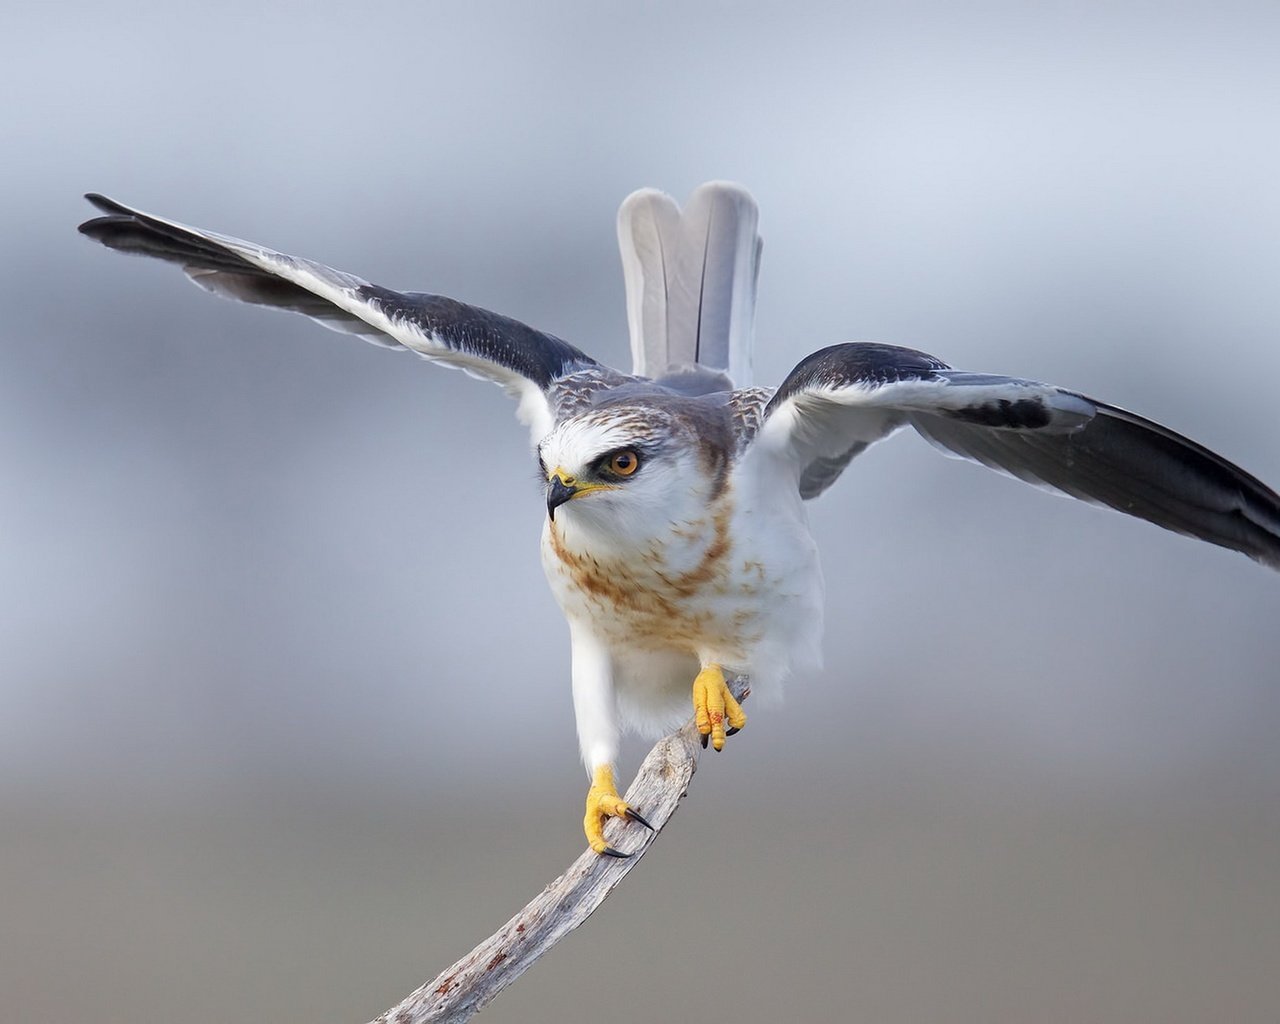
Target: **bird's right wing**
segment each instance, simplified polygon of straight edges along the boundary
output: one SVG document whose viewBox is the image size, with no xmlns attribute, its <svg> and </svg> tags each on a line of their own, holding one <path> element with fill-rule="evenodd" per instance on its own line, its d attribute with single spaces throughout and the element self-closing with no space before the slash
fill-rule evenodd
<svg viewBox="0 0 1280 1024">
<path fill-rule="evenodd" d="M 330 329 L 352 334 L 384 347 L 411 350 L 428 359 L 499 384 L 520 401 L 518 415 L 530 427 L 536 441 L 551 428 L 553 416 L 545 395 L 552 383 L 576 370 L 595 365 L 595 361 L 564 341 L 503 316 L 441 296 L 383 288 L 314 261 L 289 256 L 252 243 L 190 227 L 136 210 L 92 193 L 86 198 L 106 214 L 79 225 L 81 233 L 111 248 L 179 264 L 191 280 L 204 289 L 227 298 L 302 313 Z"/>
<path fill-rule="evenodd" d="M 957 371 L 926 353 L 884 345 L 844 344 L 819 351 L 801 362 L 773 396 L 752 445 L 782 464 L 806 499 L 828 487 L 852 458 L 870 444 L 909 424 L 946 453 L 974 461 L 1025 481 L 1141 518 L 1164 528 L 1242 552 L 1263 564 L 1280 570 L 1280 495 L 1219 455 L 1157 423 L 1071 391 L 1029 380 Z"/>
</svg>

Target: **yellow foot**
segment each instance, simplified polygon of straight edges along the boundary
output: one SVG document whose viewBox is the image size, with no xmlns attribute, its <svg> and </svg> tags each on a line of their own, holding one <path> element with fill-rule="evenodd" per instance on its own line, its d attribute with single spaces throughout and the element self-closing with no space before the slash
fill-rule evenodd
<svg viewBox="0 0 1280 1024">
<path fill-rule="evenodd" d="M 609 817 L 618 817 L 637 822 L 652 831 L 653 827 L 618 796 L 611 767 L 606 765 L 595 769 L 592 784 L 587 794 L 584 830 L 590 847 L 597 853 L 614 857 L 627 857 L 632 855 L 623 853 L 609 846 L 603 836 L 604 822 Z"/>
<path fill-rule="evenodd" d="M 724 673 L 720 666 L 712 664 L 703 668 L 694 681 L 692 691 L 696 726 L 702 737 L 702 745 L 705 750 L 709 739 L 717 752 L 723 748 L 726 737 L 739 731 L 746 724 L 746 716 L 726 684 Z M 726 732 L 725 723 L 727 717 L 730 727 Z"/>
</svg>

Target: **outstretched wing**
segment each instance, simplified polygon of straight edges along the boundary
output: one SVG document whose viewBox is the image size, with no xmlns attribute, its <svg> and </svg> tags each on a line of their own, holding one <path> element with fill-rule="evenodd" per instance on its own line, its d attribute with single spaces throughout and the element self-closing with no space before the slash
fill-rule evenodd
<svg viewBox="0 0 1280 1024">
<path fill-rule="evenodd" d="M 570 344 L 506 317 L 441 296 L 389 290 L 319 263 L 279 253 L 255 244 L 182 225 L 138 211 L 94 193 L 85 197 L 106 215 L 80 224 L 79 231 L 111 248 L 180 264 L 191 281 L 210 292 L 240 301 L 298 312 L 331 329 L 355 335 L 384 347 L 411 350 L 426 358 L 499 384 L 520 401 L 518 415 L 531 427 L 535 441 L 551 429 L 553 416 L 544 394 L 556 380 L 596 363 Z"/>
<path fill-rule="evenodd" d="M 1171 530 L 1242 552 L 1260 562 L 1280 570 L 1280 496 L 1257 479 L 1197 443 L 1142 417 L 1055 386 L 1014 378 L 957 371 L 925 353 L 890 346 L 845 343 L 820 351 L 802 361 L 772 397 L 755 443 L 776 455 L 794 476 L 803 498 L 813 497 L 829 486 L 858 451 L 908 424 L 947 453 L 972 460 L 1031 483 L 1133 515 Z"/>
</svg>

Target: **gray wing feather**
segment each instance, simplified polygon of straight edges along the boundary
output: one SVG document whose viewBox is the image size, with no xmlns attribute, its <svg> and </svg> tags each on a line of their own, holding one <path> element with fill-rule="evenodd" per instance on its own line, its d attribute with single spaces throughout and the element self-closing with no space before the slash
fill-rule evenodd
<svg viewBox="0 0 1280 1024">
<path fill-rule="evenodd" d="M 833 484 L 852 460 L 869 446 L 870 442 L 860 441 L 853 444 L 839 454 L 831 456 L 816 456 L 809 461 L 802 470 L 798 485 L 801 496 L 807 500 L 820 494 Z"/>
<path fill-rule="evenodd" d="M 1247 472 L 1200 445 L 1152 421 L 1091 399 L 1087 399 L 1097 410 L 1093 418 L 1077 431 L 1059 434 L 1035 430 L 1000 430 L 930 414 L 912 414 L 908 420 L 920 433 L 944 451 L 977 462 L 1011 476 L 1143 519 L 1167 529 L 1241 552 L 1266 565 L 1280 569 L 1280 496 Z"/>
<path fill-rule="evenodd" d="M 382 346 L 411 350 L 424 357 L 498 383 L 521 398 L 521 417 L 534 426 L 535 435 L 549 428 L 549 411 L 542 395 L 553 382 L 577 370 L 598 364 L 570 344 L 509 318 L 441 296 L 383 288 L 319 263 L 283 254 L 249 242 L 193 228 L 138 211 L 96 194 L 85 197 L 107 215 L 82 223 L 79 231 L 110 248 L 179 264 L 197 286 L 226 298 L 301 313 L 332 329 L 352 334 Z"/>
<path fill-rule="evenodd" d="M 802 361 L 772 397 L 757 442 L 789 456 L 803 498 L 812 497 L 830 484 L 854 454 L 908 424 L 947 453 L 968 459 L 1036 485 L 1137 516 L 1161 527 L 1238 551 L 1280 570 L 1280 496 L 1254 477 L 1208 449 L 1150 420 L 1068 390 L 1022 379 L 957 371 L 925 353 L 888 346 L 849 344 L 824 349 Z"/>
</svg>

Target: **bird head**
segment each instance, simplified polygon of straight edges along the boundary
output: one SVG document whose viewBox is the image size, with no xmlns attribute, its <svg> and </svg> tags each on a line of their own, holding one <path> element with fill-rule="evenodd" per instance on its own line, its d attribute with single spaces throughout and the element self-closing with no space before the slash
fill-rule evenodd
<svg viewBox="0 0 1280 1024">
<path fill-rule="evenodd" d="M 638 540 L 668 529 L 672 523 L 703 514 L 720 486 L 722 473 L 708 469 L 708 457 L 696 431 L 668 410 L 643 405 L 602 407 L 562 422 L 539 444 L 538 455 L 545 484 L 548 515 L 557 525 L 615 536 L 624 535 Z"/>
</svg>

